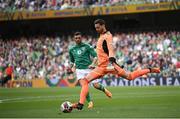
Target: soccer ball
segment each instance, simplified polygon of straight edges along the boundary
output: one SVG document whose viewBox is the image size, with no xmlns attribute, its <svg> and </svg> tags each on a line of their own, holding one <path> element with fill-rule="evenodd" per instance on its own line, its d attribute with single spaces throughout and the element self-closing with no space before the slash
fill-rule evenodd
<svg viewBox="0 0 180 119">
<path fill-rule="evenodd" d="M 70 113 L 72 110 L 72 103 L 68 101 L 66 101 L 62 103 L 61 106 L 60 110 L 65 113 Z"/>
</svg>

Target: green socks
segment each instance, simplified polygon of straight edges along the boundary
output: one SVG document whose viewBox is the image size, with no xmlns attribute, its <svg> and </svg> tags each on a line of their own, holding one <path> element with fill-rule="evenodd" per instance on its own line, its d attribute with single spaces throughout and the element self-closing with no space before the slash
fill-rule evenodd
<svg viewBox="0 0 180 119">
<path fill-rule="evenodd" d="M 105 92 L 105 89 L 103 85 L 99 84 L 98 83 L 98 87 L 94 87 L 97 89 L 101 91 Z"/>
<path fill-rule="evenodd" d="M 87 102 L 89 103 L 91 101 L 91 97 L 89 91 L 86 97 Z"/>
</svg>

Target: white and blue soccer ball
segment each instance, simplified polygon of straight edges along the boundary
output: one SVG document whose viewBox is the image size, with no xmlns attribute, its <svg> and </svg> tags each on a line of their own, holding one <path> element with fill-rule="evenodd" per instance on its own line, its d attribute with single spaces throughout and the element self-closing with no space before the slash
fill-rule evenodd
<svg viewBox="0 0 180 119">
<path fill-rule="evenodd" d="M 68 113 L 70 113 L 71 112 L 73 108 L 72 107 L 72 103 L 68 101 L 66 101 L 62 103 L 60 108 L 61 112 Z"/>
</svg>

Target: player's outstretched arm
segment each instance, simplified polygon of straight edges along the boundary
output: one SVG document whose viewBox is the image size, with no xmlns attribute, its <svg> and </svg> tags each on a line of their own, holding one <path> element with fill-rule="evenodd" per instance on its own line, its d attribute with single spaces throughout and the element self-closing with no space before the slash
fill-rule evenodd
<svg viewBox="0 0 180 119">
<path fill-rule="evenodd" d="M 92 64 L 90 65 L 89 66 L 90 69 L 94 69 L 97 65 L 97 57 L 94 57 L 93 60 Z"/>
</svg>

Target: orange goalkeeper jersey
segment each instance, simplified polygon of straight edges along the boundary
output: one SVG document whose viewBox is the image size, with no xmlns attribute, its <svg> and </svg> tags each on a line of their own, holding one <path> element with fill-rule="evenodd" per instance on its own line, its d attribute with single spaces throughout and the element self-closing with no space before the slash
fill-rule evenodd
<svg viewBox="0 0 180 119">
<path fill-rule="evenodd" d="M 109 31 L 105 33 L 100 35 L 99 40 L 98 38 L 96 49 L 98 61 L 98 66 L 101 67 L 107 67 L 107 66 L 109 63 L 109 57 L 113 57 L 115 56 L 114 53 L 113 43 L 112 39 L 112 35 Z"/>
</svg>

